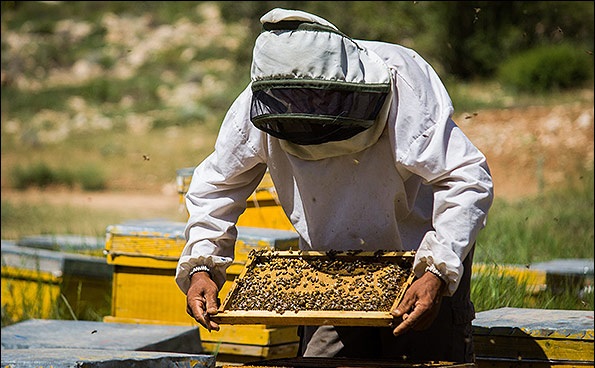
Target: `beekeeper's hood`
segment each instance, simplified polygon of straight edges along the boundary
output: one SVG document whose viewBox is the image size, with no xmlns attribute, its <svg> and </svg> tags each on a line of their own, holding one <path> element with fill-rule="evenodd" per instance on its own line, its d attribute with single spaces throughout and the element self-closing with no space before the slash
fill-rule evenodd
<svg viewBox="0 0 595 368">
<path fill-rule="evenodd" d="M 254 47 L 251 74 L 253 96 L 251 106 L 251 120 L 256 127 L 279 139 L 283 149 L 295 156 L 309 160 L 314 160 L 358 152 L 374 144 L 380 136 L 385 126 L 390 105 L 391 83 L 388 68 L 377 54 L 360 46 L 353 40 L 339 31 L 333 24 L 317 16 L 305 12 L 276 8 L 264 15 L 260 20 L 263 25 L 263 31 L 257 39 Z"/>
</svg>

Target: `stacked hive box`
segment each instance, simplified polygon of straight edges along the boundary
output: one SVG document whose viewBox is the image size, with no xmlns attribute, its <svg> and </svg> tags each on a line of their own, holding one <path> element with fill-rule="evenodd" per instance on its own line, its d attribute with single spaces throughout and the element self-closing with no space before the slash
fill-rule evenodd
<svg viewBox="0 0 595 368">
<path fill-rule="evenodd" d="M 143 323 L 186 325 L 198 325 L 187 313 L 185 295 L 178 289 L 174 279 L 177 262 L 185 244 L 184 231 L 185 223 L 156 220 L 139 220 L 108 226 L 106 243 L 107 263 L 115 265 L 113 285 L 112 314 L 103 319 L 107 322 Z M 285 250 L 298 248 L 298 238 L 277 202 L 268 174 L 248 201 L 248 208 L 238 221 L 238 238 L 236 243 L 234 263 L 227 269 L 227 280 L 219 295 L 222 301 L 226 296 L 234 280 L 242 271 L 251 250 L 258 249 Z M 209 332 L 199 326 L 204 350 L 217 353 L 219 357 L 229 357 L 229 361 L 296 356 L 298 344 L 297 326 L 272 326 L 257 324 L 237 326 L 223 326 L 220 331 Z M 178 170 L 178 190 L 181 202 L 187 190 L 192 169 Z"/>
<path fill-rule="evenodd" d="M 3 315 L 16 321 L 28 318 L 51 318 L 64 313 L 74 314 L 79 319 L 91 318 L 96 313 L 103 313 L 109 311 L 109 299 L 111 290 L 113 266 L 106 264 L 104 257 L 98 257 L 22 246 L 2 241 L 2 309 Z"/>
</svg>

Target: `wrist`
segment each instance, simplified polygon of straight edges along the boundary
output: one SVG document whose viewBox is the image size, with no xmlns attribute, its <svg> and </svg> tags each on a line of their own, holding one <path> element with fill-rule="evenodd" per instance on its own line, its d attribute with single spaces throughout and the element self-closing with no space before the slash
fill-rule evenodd
<svg viewBox="0 0 595 368">
<path fill-rule="evenodd" d="M 445 275 L 437 269 L 437 267 L 433 264 L 426 266 L 425 272 L 428 272 L 434 275 L 440 279 L 444 285 L 448 284 L 448 281 Z"/>
<path fill-rule="evenodd" d="M 210 278 L 211 274 L 211 271 L 209 267 L 205 265 L 200 265 L 192 268 L 189 273 L 188 276 L 189 279 L 192 279 L 193 276 L 198 273 L 203 272 L 207 273 Z"/>
</svg>

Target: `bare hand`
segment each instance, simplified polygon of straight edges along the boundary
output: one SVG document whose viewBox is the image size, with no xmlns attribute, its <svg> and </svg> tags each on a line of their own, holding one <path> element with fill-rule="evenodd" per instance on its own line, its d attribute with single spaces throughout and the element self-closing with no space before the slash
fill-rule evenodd
<svg viewBox="0 0 595 368">
<path fill-rule="evenodd" d="M 423 330 L 428 328 L 437 316 L 440 308 L 440 304 L 444 288 L 446 283 L 437 276 L 429 272 L 426 272 L 410 286 L 397 308 L 390 313 L 397 319 L 401 319 L 401 322 L 393 329 L 393 334 L 397 336 L 402 334 L 410 329 L 417 330 Z"/>
<path fill-rule="evenodd" d="M 187 293 L 187 313 L 191 316 L 201 325 L 206 328 L 209 332 L 212 330 L 219 331 L 220 327 L 215 322 L 211 321 L 209 316 L 217 314 L 218 310 L 218 303 L 217 299 L 218 289 L 214 281 L 212 280 L 207 272 L 197 272 L 192 277 L 190 287 Z"/>
</svg>

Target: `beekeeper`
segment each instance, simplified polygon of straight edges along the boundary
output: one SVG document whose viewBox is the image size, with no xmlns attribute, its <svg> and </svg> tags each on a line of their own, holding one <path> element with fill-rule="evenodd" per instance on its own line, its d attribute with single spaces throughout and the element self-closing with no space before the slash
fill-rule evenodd
<svg viewBox="0 0 595 368">
<path fill-rule="evenodd" d="M 300 355 L 315 357 L 381 357 L 468 362 L 473 360 L 471 325 L 474 314 L 469 285 L 474 244 L 479 231 L 484 227 L 493 196 L 492 180 L 484 155 L 470 141 L 452 119 L 453 105 L 443 83 L 430 65 L 416 52 L 400 45 L 351 39 L 323 18 L 305 12 L 275 8 L 262 17 L 263 30 L 255 42 L 251 72 L 251 82 L 233 103 L 223 120 L 213 153 L 196 167 L 185 199 L 189 215 L 185 233 L 187 242 L 177 265 L 176 282 L 187 297 L 187 312 L 209 330 L 220 328 L 208 317 L 217 313 L 217 295 L 225 281 L 226 268 L 233 261 L 237 219 L 246 208 L 247 201 L 268 169 L 282 207 L 298 234 L 301 250 L 415 250 L 414 270 L 416 278 L 398 307 L 391 312 L 395 317 L 394 328 L 360 327 L 305 326 L 301 331 Z"/>
</svg>

